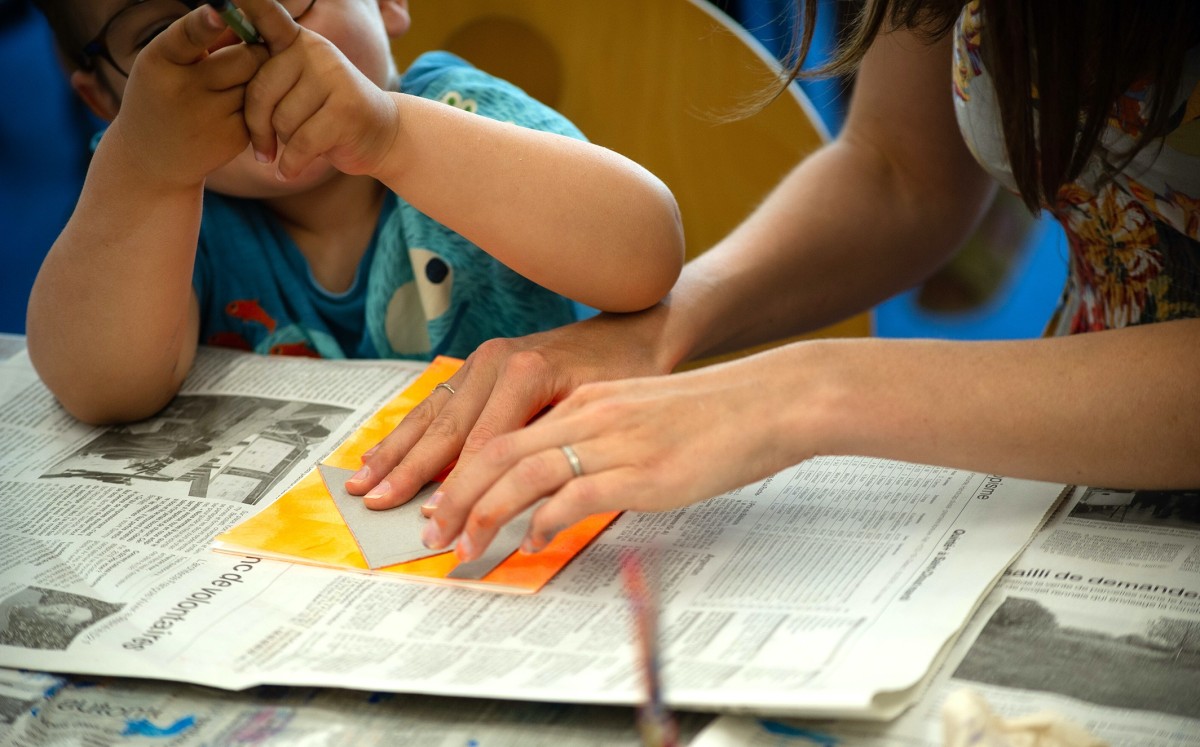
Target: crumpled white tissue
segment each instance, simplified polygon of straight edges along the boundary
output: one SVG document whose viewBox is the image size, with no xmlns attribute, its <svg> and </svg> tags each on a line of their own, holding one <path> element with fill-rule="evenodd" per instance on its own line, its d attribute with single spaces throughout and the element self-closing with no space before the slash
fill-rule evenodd
<svg viewBox="0 0 1200 747">
<path fill-rule="evenodd" d="M 975 690 L 963 689 L 951 694 L 942 705 L 943 747 L 1108 747 L 1108 743 L 1096 737 L 1079 725 L 1052 711 L 1044 711 L 1014 718 L 1003 718 L 994 713 L 982 695 Z"/>
</svg>

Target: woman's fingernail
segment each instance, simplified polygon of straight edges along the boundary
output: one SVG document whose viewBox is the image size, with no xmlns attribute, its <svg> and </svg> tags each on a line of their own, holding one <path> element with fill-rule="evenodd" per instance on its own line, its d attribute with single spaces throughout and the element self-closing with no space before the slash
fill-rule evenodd
<svg viewBox="0 0 1200 747">
<path fill-rule="evenodd" d="M 353 476 L 349 478 L 349 481 L 354 482 L 361 482 L 365 481 L 370 477 L 371 471 L 369 467 L 364 465 Z"/>
<path fill-rule="evenodd" d="M 360 461 L 364 461 L 374 454 L 378 448 L 378 446 L 375 446 L 363 452 L 360 456 Z"/>
<path fill-rule="evenodd" d="M 469 562 L 475 558 L 475 551 L 474 544 L 468 535 L 465 533 L 459 537 L 456 547 L 456 554 L 461 562 Z"/>
<path fill-rule="evenodd" d="M 542 549 L 537 544 L 531 536 L 527 535 L 522 542 L 519 549 L 520 552 L 526 554 L 534 554 L 538 552 Z"/>
<path fill-rule="evenodd" d="M 426 523 L 421 532 L 421 540 L 423 545 L 430 549 L 441 549 L 444 545 L 442 538 L 440 529 L 435 521 L 431 520 Z"/>
<path fill-rule="evenodd" d="M 528 554 L 538 553 L 545 549 L 566 527 L 564 526 L 554 527 L 550 532 L 536 536 L 532 534 L 527 535 L 523 541 L 520 550 Z"/>
<path fill-rule="evenodd" d="M 370 490 L 363 498 L 374 499 L 385 497 L 390 492 L 391 488 L 390 484 L 385 481 L 380 483 Z"/>
<path fill-rule="evenodd" d="M 422 507 L 429 510 L 435 509 L 444 495 L 444 491 L 438 490 L 424 503 Z"/>
</svg>

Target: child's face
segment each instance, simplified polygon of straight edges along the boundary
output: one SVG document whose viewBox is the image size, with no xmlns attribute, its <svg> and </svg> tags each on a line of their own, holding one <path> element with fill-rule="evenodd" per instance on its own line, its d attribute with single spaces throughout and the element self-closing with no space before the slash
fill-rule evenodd
<svg viewBox="0 0 1200 747">
<path fill-rule="evenodd" d="M 384 21 L 380 0 L 317 0 L 310 11 L 300 19 L 300 23 L 333 43 L 359 71 L 381 88 L 388 88 L 395 76 L 395 68 L 389 45 L 390 25 Z M 248 147 L 241 155 L 209 177 L 206 185 L 215 191 L 234 196 L 260 198 L 292 194 L 306 190 L 324 181 L 337 172 L 323 159 L 317 159 L 299 176 L 283 184 L 275 176 L 275 164 L 260 164 Z"/>
<path fill-rule="evenodd" d="M 298 20 L 301 25 L 321 35 L 334 44 L 359 71 L 381 88 L 387 88 L 396 75 L 388 40 L 407 31 L 407 0 L 316 0 Z M 246 151 L 208 177 L 207 186 L 221 193 L 243 197 L 264 198 L 301 192 L 323 182 L 336 172 L 324 159 L 318 159 L 300 176 L 283 183 L 275 177 L 275 164 L 260 164 L 248 146 Z M 87 20 L 87 28 L 97 33 L 109 19 L 130 4 L 129 0 L 102 0 L 87 3 L 79 10 Z M 115 99 L 114 106 L 119 108 L 128 80 L 105 61 L 101 61 L 95 72 L 82 74 L 100 77 Z"/>
</svg>

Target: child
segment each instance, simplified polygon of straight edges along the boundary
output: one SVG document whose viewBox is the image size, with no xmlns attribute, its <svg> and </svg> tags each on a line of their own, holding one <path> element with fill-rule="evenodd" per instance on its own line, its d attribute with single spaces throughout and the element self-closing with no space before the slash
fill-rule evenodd
<svg viewBox="0 0 1200 747">
<path fill-rule="evenodd" d="M 514 88 L 443 52 L 421 57 L 397 86 L 388 40 L 403 35 L 410 21 L 406 0 L 245 0 L 239 4 L 265 43 L 241 44 L 213 9 L 172 0 L 37 0 L 74 68 L 71 85 L 98 115 L 112 122 L 98 145 L 76 210 L 46 258 L 31 294 L 27 321 L 29 354 L 40 375 L 68 411 L 89 423 L 131 420 L 154 414 L 176 393 L 201 342 L 272 353 L 346 357 L 428 358 L 441 353 L 464 357 L 487 338 L 525 334 L 573 320 L 571 299 L 608 311 L 634 311 L 658 302 L 676 278 L 682 259 L 682 239 L 675 202 L 662 183 L 628 160 L 583 141 L 570 123 Z"/>
</svg>

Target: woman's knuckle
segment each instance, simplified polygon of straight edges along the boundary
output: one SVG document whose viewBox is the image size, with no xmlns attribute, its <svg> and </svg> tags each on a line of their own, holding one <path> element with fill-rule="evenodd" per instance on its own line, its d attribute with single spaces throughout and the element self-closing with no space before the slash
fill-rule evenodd
<svg viewBox="0 0 1200 747">
<path fill-rule="evenodd" d="M 551 471 L 545 459 L 540 455 L 533 455 L 522 459 L 512 468 L 513 476 L 524 485 L 545 485 L 551 477 Z"/>
<path fill-rule="evenodd" d="M 425 436 L 433 439 L 447 441 L 455 441 L 460 438 L 461 429 L 457 421 L 448 415 L 443 413 L 431 420 L 425 430 Z"/>
<path fill-rule="evenodd" d="M 590 480 L 572 480 L 560 491 L 563 502 L 575 507 L 576 511 L 586 514 L 592 514 L 599 510 L 599 506 L 603 497 L 596 483 Z"/>
<path fill-rule="evenodd" d="M 485 532 L 489 532 L 499 525 L 500 517 L 499 513 L 493 509 L 487 506 L 477 504 L 472 510 L 466 522 L 466 532 L 473 534 L 479 531 Z"/>
<path fill-rule="evenodd" d="M 464 441 L 463 448 L 463 452 L 475 452 L 479 451 L 492 440 L 500 435 L 500 431 L 489 424 L 480 422 L 476 424 Z"/>
<path fill-rule="evenodd" d="M 418 403 L 401 421 L 400 427 L 418 427 L 425 431 L 434 420 L 438 413 L 430 400 L 426 399 Z"/>
<path fill-rule="evenodd" d="M 511 460 L 516 452 L 514 442 L 512 438 L 508 436 L 499 436 L 488 442 L 483 448 L 480 453 L 480 457 L 485 461 L 494 464 L 504 464 Z"/>
<path fill-rule="evenodd" d="M 476 348 L 469 357 L 468 363 L 475 361 L 489 361 L 502 359 L 506 355 L 511 342 L 504 338 L 493 338 L 484 342 Z"/>
<path fill-rule="evenodd" d="M 545 374 L 547 368 L 545 356 L 539 351 L 534 349 L 523 349 L 511 353 L 505 363 L 504 370 L 504 375 L 517 378 L 518 380 L 539 377 Z"/>
</svg>

